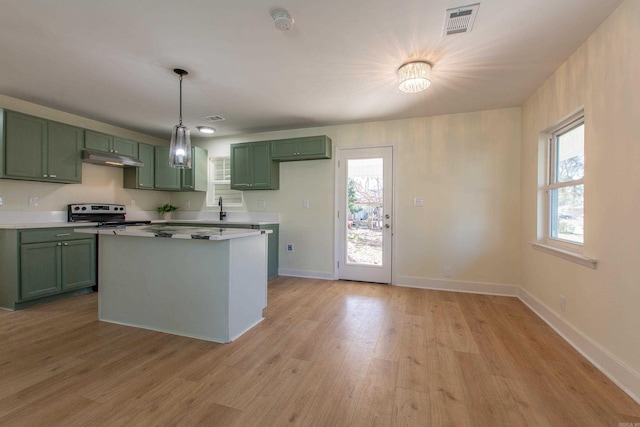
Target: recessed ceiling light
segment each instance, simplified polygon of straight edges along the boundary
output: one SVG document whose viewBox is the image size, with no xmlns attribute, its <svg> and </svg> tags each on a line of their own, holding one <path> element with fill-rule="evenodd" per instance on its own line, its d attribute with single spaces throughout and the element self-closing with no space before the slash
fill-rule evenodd
<svg viewBox="0 0 640 427">
<path fill-rule="evenodd" d="M 207 126 L 197 126 L 197 129 L 202 133 L 209 134 L 213 134 L 215 131 L 215 129 L 211 127 Z"/>
</svg>

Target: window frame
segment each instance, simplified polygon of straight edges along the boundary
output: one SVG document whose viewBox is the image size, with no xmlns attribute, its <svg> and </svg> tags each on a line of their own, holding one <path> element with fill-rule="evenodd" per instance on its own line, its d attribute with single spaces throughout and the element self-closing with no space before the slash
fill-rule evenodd
<svg viewBox="0 0 640 427">
<path fill-rule="evenodd" d="M 583 254 L 584 250 L 584 225 L 586 217 L 583 212 L 583 242 L 578 242 L 572 241 L 552 236 L 553 227 L 557 209 L 557 205 L 552 201 L 554 190 L 582 185 L 586 195 L 585 177 L 587 172 L 586 165 L 586 154 L 585 156 L 586 136 L 583 140 L 583 155 L 585 158 L 585 164 L 583 176 L 579 179 L 561 182 L 559 182 L 556 175 L 557 173 L 558 137 L 563 135 L 575 128 L 581 125 L 586 127 L 586 123 L 584 110 L 580 110 L 547 131 L 547 144 L 546 151 L 547 155 L 545 185 L 544 184 L 545 202 L 545 207 L 544 211 L 545 217 L 544 243 L 550 246 L 573 253 L 579 254 Z"/>
<path fill-rule="evenodd" d="M 230 185 L 230 180 L 215 180 L 215 175 L 214 166 L 216 161 L 222 159 L 222 160 L 230 163 L 230 156 L 209 156 L 207 160 L 207 189 L 205 201 L 207 207 L 218 207 L 218 196 L 215 191 L 215 185 L 225 185 L 229 186 L 229 190 L 239 193 L 241 202 L 233 202 L 225 201 L 223 195 L 223 202 L 225 207 L 244 207 L 244 196 L 242 190 L 231 190 Z"/>
</svg>

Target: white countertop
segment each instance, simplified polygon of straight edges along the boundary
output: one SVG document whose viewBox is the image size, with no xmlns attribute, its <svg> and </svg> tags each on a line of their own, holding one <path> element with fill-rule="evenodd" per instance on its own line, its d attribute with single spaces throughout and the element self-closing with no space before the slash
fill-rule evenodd
<svg viewBox="0 0 640 427">
<path fill-rule="evenodd" d="M 75 229 L 74 231 L 80 233 L 104 235 L 116 235 L 140 237 L 151 237 L 181 239 L 206 240 L 212 240 L 216 241 L 255 236 L 262 234 L 268 234 L 272 232 L 271 230 L 237 229 L 239 228 L 228 229 L 213 227 L 201 227 L 175 226 L 160 224 L 151 225 L 119 227 L 115 228 L 89 228 Z"/>
</svg>

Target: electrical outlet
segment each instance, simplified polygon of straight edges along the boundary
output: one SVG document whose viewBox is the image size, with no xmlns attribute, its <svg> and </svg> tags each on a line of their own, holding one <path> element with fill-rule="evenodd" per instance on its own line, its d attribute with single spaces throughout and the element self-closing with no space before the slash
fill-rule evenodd
<svg viewBox="0 0 640 427">
<path fill-rule="evenodd" d="M 414 197 L 413 202 L 413 206 L 416 207 L 424 207 L 424 198 Z"/>
<path fill-rule="evenodd" d="M 184 208 L 189 208 L 191 207 L 191 203 L 190 200 L 185 200 L 184 203 Z"/>
<path fill-rule="evenodd" d="M 286 252 L 294 252 L 294 245 L 291 243 L 287 243 L 286 246 Z"/>
<path fill-rule="evenodd" d="M 444 268 L 444 276 L 447 277 L 452 277 L 452 267 L 449 266 Z"/>
<path fill-rule="evenodd" d="M 303 208 L 309 208 L 310 204 L 309 206 L 309 200 L 303 200 Z"/>
<path fill-rule="evenodd" d="M 131 200 L 130 205 L 132 206 L 130 207 L 134 207 L 136 206 L 136 202 L 135 200 Z"/>
<path fill-rule="evenodd" d="M 264 209 L 265 207 L 266 209 L 266 201 L 264 200 L 258 200 L 257 205 L 258 203 L 258 208 Z"/>
<path fill-rule="evenodd" d="M 4 198 L 0 197 L 0 206 L 4 205 L 3 204 L 3 199 Z"/>
<path fill-rule="evenodd" d="M 560 295 L 560 308 L 562 312 L 566 312 L 566 307 L 567 301 L 565 296 L 564 295 Z"/>
<path fill-rule="evenodd" d="M 30 207 L 37 207 L 38 205 L 38 197 L 34 196 L 29 196 L 28 201 Z"/>
</svg>

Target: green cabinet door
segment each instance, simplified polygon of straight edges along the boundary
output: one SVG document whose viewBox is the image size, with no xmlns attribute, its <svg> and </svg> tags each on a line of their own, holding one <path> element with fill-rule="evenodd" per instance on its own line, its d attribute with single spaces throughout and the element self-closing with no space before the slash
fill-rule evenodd
<svg viewBox="0 0 640 427">
<path fill-rule="evenodd" d="M 144 163 L 144 167 L 134 168 L 124 168 L 135 170 L 137 169 L 138 175 L 138 188 L 147 189 L 153 189 L 154 185 L 154 175 L 155 163 L 154 146 L 140 143 L 138 146 L 138 158 Z"/>
<path fill-rule="evenodd" d="M 80 154 L 84 143 L 84 130 L 76 127 L 56 122 L 48 121 L 48 128 L 47 160 L 47 173 L 49 178 L 57 182 L 80 183 L 82 178 L 82 166 Z"/>
<path fill-rule="evenodd" d="M 192 169 L 182 169 L 181 173 L 182 191 L 198 191 L 203 192 L 207 191 L 207 181 L 208 153 L 205 149 L 198 147 L 192 147 Z"/>
<path fill-rule="evenodd" d="M 97 151 L 107 152 L 111 152 L 113 139 L 114 138 L 110 135 L 88 130 L 85 133 L 85 148 Z"/>
<path fill-rule="evenodd" d="M 36 180 L 47 180 L 46 164 L 47 142 L 47 120 L 11 111 L 4 110 L 4 117 L 4 177 L 19 179 Z"/>
<path fill-rule="evenodd" d="M 21 274 L 20 295 L 20 300 L 26 300 L 55 294 L 61 291 L 60 282 L 61 248 L 62 244 L 59 242 L 49 242 L 47 243 L 38 243 L 25 245 L 21 245 L 20 276 Z"/>
<path fill-rule="evenodd" d="M 332 150 L 331 145 L 331 139 L 324 135 L 319 136 L 305 137 L 272 141 L 272 159 L 278 161 L 294 161 L 303 160 L 326 159 L 330 159 Z"/>
<path fill-rule="evenodd" d="M 154 190 L 155 160 L 155 155 L 154 146 L 148 144 L 140 143 L 138 145 L 138 159 L 143 162 L 144 166 L 140 167 L 129 167 L 123 168 L 123 187 L 126 188 L 143 189 Z"/>
<path fill-rule="evenodd" d="M 233 189 L 242 190 L 249 189 L 252 182 L 251 173 L 251 164 L 250 153 L 251 147 L 250 143 L 243 143 L 239 144 L 232 144 L 230 152 L 231 173 L 230 186 Z"/>
<path fill-rule="evenodd" d="M 95 239 L 91 238 L 87 239 L 62 242 L 61 261 L 61 290 L 64 291 L 95 285 L 96 271 L 96 258 Z"/>
<path fill-rule="evenodd" d="M 155 163 L 154 167 L 155 171 L 154 178 L 154 188 L 158 190 L 181 190 L 181 169 L 172 167 L 168 165 L 169 157 L 169 147 L 154 147 L 155 151 Z"/>
<path fill-rule="evenodd" d="M 113 142 L 112 149 L 113 147 L 113 152 L 124 155 L 136 158 L 138 157 L 139 147 L 138 143 L 133 141 L 128 140 L 116 137 L 114 137 Z"/>
<path fill-rule="evenodd" d="M 279 164 L 271 160 L 271 148 L 270 141 L 248 143 L 232 144 L 230 160 L 231 164 L 231 188 L 238 190 L 254 190 L 279 189 Z"/>
<path fill-rule="evenodd" d="M 86 130 L 85 139 L 85 148 L 97 151 L 116 153 L 132 157 L 138 157 L 138 143 L 133 141 L 98 132 Z"/>
<path fill-rule="evenodd" d="M 50 182 L 71 183 L 80 183 L 82 170 L 81 153 L 84 137 L 84 129 L 52 121 L 11 111 L 5 111 L 4 150 L 4 170 L 3 177 L 9 178 Z"/>
<path fill-rule="evenodd" d="M 252 143 L 251 151 L 252 181 L 251 189 L 279 189 L 279 169 L 277 163 L 273 162 L 271 156 L 271 146 L 269 141 Z M 278 171 L 274 174 L 274 166 L 278 168 Z"/>
</svg>

